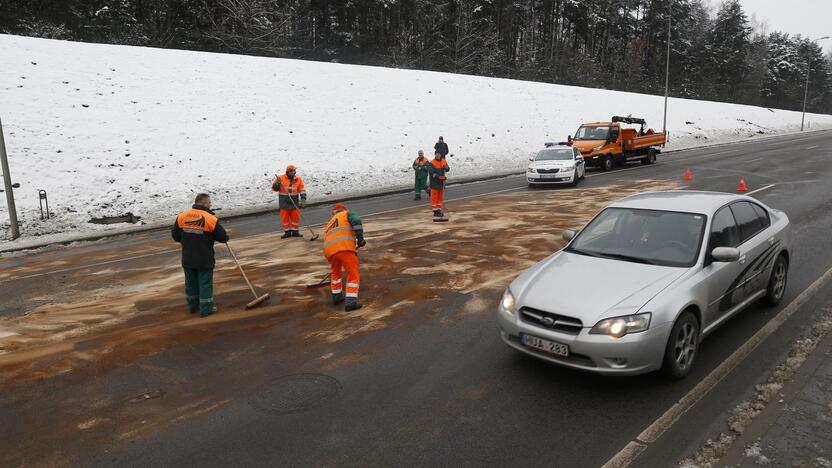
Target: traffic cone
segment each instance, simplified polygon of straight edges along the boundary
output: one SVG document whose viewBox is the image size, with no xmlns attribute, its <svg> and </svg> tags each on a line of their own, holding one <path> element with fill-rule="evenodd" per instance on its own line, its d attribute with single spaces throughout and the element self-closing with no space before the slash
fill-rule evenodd
<svg viewBox="0 0 832 468">
<path fill-rule="evenodd" d="M 743 192 L 748 191 L 748 188 L 745 182 L 744 176 L 741 176 L 739 185 L 737 189 L 738 192 Z"/>
<path fill-rule="evenodd" d="M 692 181 L 692 173 L 689 167 L 687 168 L 686 168 L 683 176 L 683 180 L 688 181 Z"/>
</svg>

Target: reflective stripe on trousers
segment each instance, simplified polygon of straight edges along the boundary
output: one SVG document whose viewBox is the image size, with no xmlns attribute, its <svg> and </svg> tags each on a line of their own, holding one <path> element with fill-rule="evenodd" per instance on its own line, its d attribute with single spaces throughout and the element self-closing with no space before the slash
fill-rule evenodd
<svg viewBox="0 0 832 468">
<path fill-rule="evenodd" d="M 351 251 L 342 251 L 334 254 L 329 258 L 331 269 L 331 279 L 332 293 L 337 294 L 341 292 L 342 281 L 343 275 L 342 270 L 346 272 L 346 297 L 350 297 L 357 298 L 359 290 L 360 281 L 359 264 L 357 254 Z"/>
</svg>

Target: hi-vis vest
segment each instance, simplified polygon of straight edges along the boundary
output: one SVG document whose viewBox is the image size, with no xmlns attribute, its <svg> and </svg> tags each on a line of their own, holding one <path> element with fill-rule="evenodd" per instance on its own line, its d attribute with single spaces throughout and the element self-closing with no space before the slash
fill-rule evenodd
<svg viewBox="0 0 832 468">
<path fill-rule="evenodd" d="M 355 232 L 348 218 L 349 211 L 341 211 L 333 216 L 323 231 L 324 237 L 323 254 L 328 259 L 336 253 L 343 251 L 349 251 L 356 252 L 356 237 Z"/>
<path fill-rule="evenodd" d="M 217 217 L 205 211 L 196 209 L 189 209 L 179 214 L 177 218 L 177 224 L 183 231 L 187 233 L 200 235 L 206 232 L 210 233 L 214 231 L 218 221 Z"/>
</svg>

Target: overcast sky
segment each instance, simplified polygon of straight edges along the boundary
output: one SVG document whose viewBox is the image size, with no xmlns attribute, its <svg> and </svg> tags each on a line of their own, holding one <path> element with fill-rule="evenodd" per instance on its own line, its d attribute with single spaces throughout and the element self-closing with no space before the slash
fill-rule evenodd
<svg viewBox="0 0 832 468">
<path fill-rule="evenodd" d="M 832 0 L 740 0 L 744 10 L 750 19 L 754 14 L 757 21 L 767 23 L 769 32 L 779 30 L 793 35 L 800 34 L 811 39 L 826 36 L 832 36 Z M 820 41 L 826 52 L 832 51 L 832 40 Z M 716 9 L 721 2 L 716 1 L 714 2 Z"/>
</svg>

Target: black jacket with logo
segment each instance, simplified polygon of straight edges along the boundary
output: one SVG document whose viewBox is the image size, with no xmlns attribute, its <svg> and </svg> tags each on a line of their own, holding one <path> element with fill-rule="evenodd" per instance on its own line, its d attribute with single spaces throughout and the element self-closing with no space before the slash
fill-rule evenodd
<svg viewBox="0 0 832 468">
<path fill-rule="evenodd" d="M 214 241 L 225 243 L 230 239 L 215 215 L 210 209 L 197 205 L 193 205 L 192 209 L 181 212 L 175 222 L 171 231 L 173 239 L 182 244 L 182 254 L 181 259 L 183 267 L 195 269 L 213 269 L 215 264 Z"/>
<path fill-rule="evenodd" d="M 443 157 L 447 156 L 449 151 L 448 145 L 443 141 L 439 141 L 435 144 L 434 149 L 435 151 L 440 153 Z"/>
</svg>

